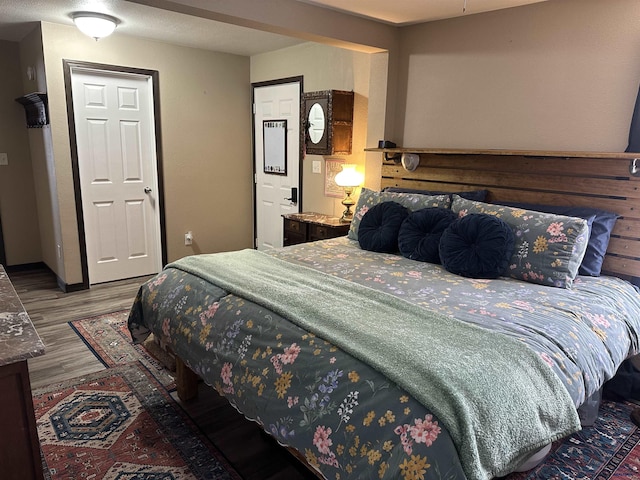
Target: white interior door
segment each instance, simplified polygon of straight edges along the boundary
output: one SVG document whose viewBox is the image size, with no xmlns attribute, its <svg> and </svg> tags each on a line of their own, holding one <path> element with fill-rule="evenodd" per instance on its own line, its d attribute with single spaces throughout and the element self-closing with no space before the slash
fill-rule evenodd
<svg viewBox="0 0 640 480">
<path fill-rule="evenodd" d="M 157 179 L 152 81 L 148 76 L 75 68 L 71 71 L 73 100 L 89 279 L 91 284 L 157 273 L 161 267 L 160 229 Z"/>
<path fill-rule="evenodd" d="M 283 246 L 283 214 L 299 212 L 301 195 L 299 182 L 300 174 L 300 118 L 301 84 L 296 82 L 262 86 L 255 86 L 253 90 L 254 106 L 254 151 L 256 178 L 255 210 L 256 216 L 256 247 L 261 250 Z M 264 145 L 263 122 L 270 120 L 287 120 L 286 145 L 286 174 L 266 173 L 264 163 Z M 291 201 L 293 189 L 297 192 L 297 201 Z"/>
</svg>

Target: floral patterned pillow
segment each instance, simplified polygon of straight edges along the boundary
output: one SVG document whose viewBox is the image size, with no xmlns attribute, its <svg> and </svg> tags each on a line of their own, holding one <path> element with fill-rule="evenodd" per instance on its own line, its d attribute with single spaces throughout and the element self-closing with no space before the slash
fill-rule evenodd
<svg viewBox="0 0 640 480">
<path fill-rule="evenodd" d="M 545 213 L 467 200 L 455 195 L 451 209 L 460 216 L 472 213 L 480 213 L 493 215 L 503 220 L 513 229 L 515 236 L 515 246 L 508 270 L 510 276 L 527 282 L 563 288 L 570 288 L 577 273 L 588 243 L 589 231 L 586 219 Z"/>
<path fill-rule="evenodd" d="M 429 195 L 373 191 L 367 188 L 362 188 L 353 216 L 348 234 L 348 238 L 354 240 L 358 240 L 358 230 L 361 220 L 368 210 L 379 203 L 391 201 L 398 203 L 409 209 L 410 212 L 430 207 L 446 208 L 450 208 L 451 204 L 451 200 L 448 194 L 444 195 Z"/>
</svg>

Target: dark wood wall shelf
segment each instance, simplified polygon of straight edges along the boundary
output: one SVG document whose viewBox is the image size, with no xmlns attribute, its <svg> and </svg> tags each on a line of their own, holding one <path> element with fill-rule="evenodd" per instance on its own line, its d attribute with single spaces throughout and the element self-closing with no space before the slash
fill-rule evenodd
<svg viewBox="0 0 640 480">
<path fill-rule="evenodd" d="M 619 158 L 631 159 L 640 158 L 640 152 L 636 153 L 620 152 L 600 152 L 578 151 L 557 151 L 535 150 L 497 149 L 453 149 L 413 147 L 397 147 L 393 148 L 366 148 L 365 151 L 370 152 L 376 152 L 392 154 L 410 153 L 423 154 L 458 155 L 484 155 L 507 156 L 546 157 L 587 158 Z"/>
</svg>

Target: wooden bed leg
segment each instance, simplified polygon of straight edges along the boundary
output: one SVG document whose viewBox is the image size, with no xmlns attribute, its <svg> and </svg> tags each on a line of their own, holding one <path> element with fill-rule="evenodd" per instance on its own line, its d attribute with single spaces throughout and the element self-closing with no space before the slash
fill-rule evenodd
<svg viewBox="0 0 640 480">
<path fill-rule="evenodd" d="M 198 393 L 198 382 L 199 378 L 180 358 L 176 356 L 176 374 L 177 376 L 176 381 L 177 393 L 180 400 L 187 401 L 197 397 Z"/>
</svg>

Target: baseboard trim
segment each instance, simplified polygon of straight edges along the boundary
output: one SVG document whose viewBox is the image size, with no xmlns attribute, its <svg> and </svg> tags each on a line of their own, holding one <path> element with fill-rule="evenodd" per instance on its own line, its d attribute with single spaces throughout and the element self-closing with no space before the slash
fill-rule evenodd
<svg viewBox="0 0 640 480">
<path fill-rule="evenodd" d="M 89 286 L 83 283 L 69 284 L 65 283 L 45 262 L 35 262 L 33 263 L 21 264 L 19 265 L 5 266 L 5 270 L 8 274 L 20 272 L 35 271 L 46 271 L 55 276 L 57 285 L 63 293 L 69 293 L 89 289 Z"/>
<path fill-rule="evenodd" d="M 35 263 L 30 263 L 17 265 L 13 265 L 9 266 L 5 265 L 5 271 L 8 273 L 22 272 L 32 270 L 47 270 L 51 272 L 51 269 L 43 262 L 33 262 Z"/>
<path fill-rule="evenodd" d="M 56 278 L 58 286 L 64 293 L 70 293 L 83 290 L 90 289 L 82 283 L 70 284 L 65 283 L 61 278 L 56 275 Z"/>
</svg>

